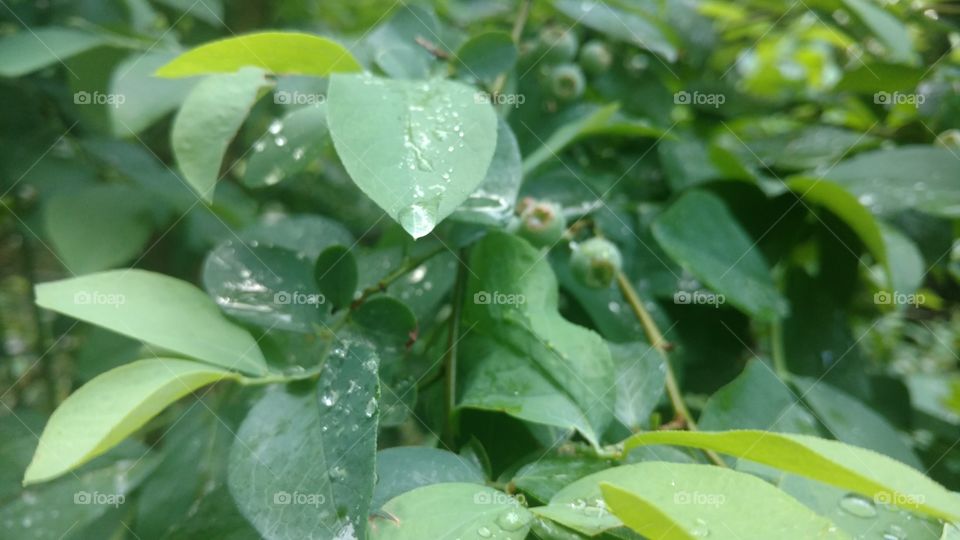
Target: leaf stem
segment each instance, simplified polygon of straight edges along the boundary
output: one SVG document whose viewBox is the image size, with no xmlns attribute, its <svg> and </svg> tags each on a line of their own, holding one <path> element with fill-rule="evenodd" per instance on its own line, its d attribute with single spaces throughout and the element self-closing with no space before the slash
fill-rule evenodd
<svg viewBox="0 0 960 540">
<path fill-rule="evenodd" d="M 443 439 L 448 448 L 453 449 L 455 445 L 456 428 L 454 414 L 456 407 L 457 357 L 460 328 L 460 322 L 466 288 L 467 272 L 467 267 L 464 261 L 467 254 L 462 251 L 453 290 L 453 308 L 450 316 L 447 348 L 444 363 L 444 403 L 445 423 Z"/>
<path fill-rule="evenodd" d="M 402 264 L 395 269 L 389 274 L 382 278 L 375 284 L 364 289 L 361 294 L 351 305 L 350 310 L 352 311 L 356 309 L 371 296 L 385 291 L 395 281 L 421 265 L 446 249 L 445 245 L 441 245 L 436 248 L 416 258 L 406 258 Z"/>
<path fill-rule="evenodd" d="M 532 4 L 532 0 L 521 0 L 519 8 L 511 34 L 513 40 L 519 50 L 520 41 L 530 10 Z M 507 74 L 502 72 L 495 80 L 490 89 L 490 94 L 495 96 L 501 92 L 506 82 Z"/>
<path fill-rule="evenodd" d="M 783 380 L 789 379 L 789 370 L 787 366 L 783 338 L 783 326 L 782 319 L 778 317 L 772 322 L 770 335 L 771 345 L 771 354 L 775 370 L 778 376 Z"/>
<path fill-rule="evenodd" d="M 622 293 L 640 322 L 651 344 L 660 354 L 664 362 L 666 377 L 665 385 L 670 402 L 676 416 L 683 421 L 690 431 L 697 431 L 698 427 L 684 400 L 667 352 L 669 345 L 650 314 L 644 306 L 639 296 L 623 272 L 619 271 L 617 275 L 617 283 Z M 704 451 L 709 459 L 719 466 L 727 466 L 725 462 L 715 453 L 711 451 Z"/>
</svg>

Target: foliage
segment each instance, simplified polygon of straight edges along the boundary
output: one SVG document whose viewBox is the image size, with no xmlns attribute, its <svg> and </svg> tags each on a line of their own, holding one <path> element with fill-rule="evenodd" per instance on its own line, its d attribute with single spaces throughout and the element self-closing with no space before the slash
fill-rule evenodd
<svg viewBox="0 0 960 540">
<path fill-rule="evenodd" d="M 0 536 L 14 538 L 525 539 L 564 540 L 582 538 L 721 539 L 816 538 L 951 539 L 960 536 L 960 325 L 960 123 L 958 11 L 949 3 L 833 0 L 799 3 L 629 0 L 354 3 L 135 1 L 11 4 L 0 17 L 0 206 L 2 364 L 0 368 Z"/>
</svg>

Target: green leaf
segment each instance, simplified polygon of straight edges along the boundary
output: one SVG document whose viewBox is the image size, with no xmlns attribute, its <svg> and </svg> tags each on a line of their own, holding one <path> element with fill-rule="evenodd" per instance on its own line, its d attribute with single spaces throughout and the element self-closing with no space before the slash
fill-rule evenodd
<svg viewBox="0 0 960 540">
<path fill-rule="evenodd" d="M 255 142 L 243 175 L 243 183 L 250 187 L 258 188 L 276 185 L 288 178 L 302 172 L 320 156 L 327 141 L 326 108 L 322 106 L 306 106 L 290 112 L 281 119 L 275 120 L 261 137 Z M 274 94 L 278 100 L 280 93 Z"/>
<path fill-rule="evenodd" d="M 300 539 L 315 536 L 326 537 L 363 538 L 374 488 L 374 465 L 377 435 L 379 390 L 377 377 L 378 359 L 370 347 L 356 342 L 342 342 L 326 360 L 317 392 L 295 393 L 291 390 L 277 388 L 263 396 L 250 412 L 242 424 L 230 453 L 228 469 L 228 486 L 241 511 L 263 536 L 270 539 Z"/>
<path fill-rule="evenodd" d="M 395 447 L 378 451 L 376 463 L 377 479 L 371 508 L 378 509 L 388 501 L 404 493 L 423 486 L 445 483 L 470 483 L 483 485 L 485 480 L 483 472 L 473 463 L 451 452 L 434 448 L 420 447 Z"/>
<path fill-rule="evenodd" d="M 315 264 L 314 271 L 315 279 L 320 291 L 333 305 L 334 310 L 349 306 L 353 299 L 358 284 L 358 268 L 356 259 L 348 247 L 342 246 L 331 246 L 321 253 Z"/>
<path fill-rule="evenodd" d="M 708 449 L 778 468 L 785 471 L 836 486 L 910 510 L 949 520 L 957 520 L 960 515 L 960 495 L 951 492 L 914 469 L 881 454 L 839 442 L 803 435 L 790 435 L 759 431 L 744 430 L 723 432 L 654 432 L 637 434 L 625 441 L 625 450 L 648 444 L 668 444 Z"/>
<path fill-rule="evenodd" d="M 175 359 L 157 358 L 135 362 L 109 371 L 93 379 L 68 397 L 56 410 L 45 427 L 36 452 L 24 476 L 24 484 L 31 484 L 55 478 L 102 454 L 120 442 L 173 402 L 198 388 L 221 380 L 238 378 L 233 373 L 192 361 Z"/>
<path fill-rule="evenodd" d="M 893 227 L 880 224 L 880 230 L 887 254 L 888 278 L 888 285 L 890 290 L 900 294 L 914 294 L 922 285 L 928 270 L 923 255 L 912 239 Z"/>
<path fill-rule="evenodd" d="M 322 324 L 329 312 L 325 297 L 316 287 L 310 260 L 303 255 L 281 247 L 261 245 L 255 242 L 251 245 L 232 238 L 220 244 L 208 254 L 203 266 L 203 284 L 210 296 L 227 315 L 242 322 L 259 326 L 268 330 L 278 329 L 312 334 Z"/>
<path fill-rule="evenodd" d="M 887 262 L 886 248 L 879 224 L 867 208 L 862 205 L 852 194 L 837 183 L 813 178 L 801 177 L 790 179 L 787 183 L 787 187 L 805 200 L 812 204 L 825 207 L 846 223 L 860 238 L 866 247 L 880 264 L 886 266 Z"/>
<path fill-rule="evenodd" d="M 168 350 L 223 367 L 257 375 L 266 374 L 266 363 L 255 341 L 247 332 L 225 320 L 216 305 L 200 290 L 185 282 L 160 274 L 134 269 L 124 269 L 105 272 L 37 285 L 36 296 L 38 305 Z"/>
<path fill-rule="evenodd" d="M 475 191 L 473 191 L 451 216 L 454 220 L 485 225 L 499 225 L 505 223 L 512 216 L 523 175 L 521 155 L 516 138 L 508 123 L 501 118 L 498 123 L 496 148 L 491 162 L 484 179 Z"/>
<path fill-rule="evenodd" d="M 660 26 L 660 22 L 654 19 L 652 15 L 644 12 L 641 8 L 628 9 L 618 9 L 609 3 L 595 0 L 553 0 L 554 6 L 563 13 L 577 22 L 613 38 L 659 54 L 671 63 L 677 60 L 678 52 L 671 39 Z"/>
<path fill-rule="evenodd" d="M 105 37 L 74 29 L 57 27 L 47 27 L 35 29 L 27 29 L 0 40 L 0 77 L 19 77 L 53 64 L 62 64 L 67 59 L 106 43 Z"/>
<path fill-rule="evenodd" d="M 689 464 L 648 463 L 633 466 L 616 477 L 600 483 L 603 499 L 614 514 L 632 529 L 648 538 L 660 538 L 666 540 L 692 540 L 707 536 L 721 540 L 740 540 L 744 538 L 805 538 L 846 539 L 851 538 L 835 527 L 832 522 L 816 514 L 780 490 L 754 476 L 714 466 Z"/>
<path fill-rule="evenodd" d="M 284 248 L 294 252 L 305 260 L 316 260 L 322 251 L 333 245 L 354 245 L 354 238 L 343 225 L 327 217 L 316 215 L 304 214 L 300 215 L 286 215 L 279 218 L 266 219 L 260 223 L 251 226 L 238 233 L 243 243 Z"/>
<path fill-rule="evenodd" d="M 417 328 L 417 320 L 412 311 L 402 302 L 392 297 L 386 296 L 378 296 L 363 302 L 352 315 L 353 321 L 374 335 L 402 344 L 411 339 Z"/>
<path fill-rule="evenodd" d="M 754 240 L 745 232 L 721 199 L 705 191 L 691 189 L 676 201 L 653 223 L 652 231 L 657 241 L 670 256 L 715 291 L 746 312 L 762 320 L 770 320 L 785 312 L 785 302 L 776 288 L 768 266 Z"/>
<path fill-rule="evenodd" d="M 329 39 L 309 34 L 293 32 L 259 32 L 210 42 L 185 52 L 156 71 L 156 75 L 162 77 L 185 77 L 215 73 L 229 73 L 238 71 L 245 67 L 257 67 L 272 74 L 325 76 L 332 73 L 361 71 L 361 67 L 349 51 L 339 44 Z"/>
<path fill-rule="evenodd" d="M 465 382 L 460 392 L 459 407 L 503 412 L 526 421 L 578 431 L 593 445 L 599 446 L 599 437 L 585 413 L 590 409 L 583 409 L 549 378 L 537 369 L 527 357 L 490 339 L 474 336 L 464 338 L 460 362 L 465 372 Z"/>
<path fill-rule="evenodd" d="M 949 218 L 960 218 L 960 183 L 955 181 L 960 175 L 960 159 L 948 149 L 916 145 L 881 150 L 860 154 L 839 164 L 823 175 L 828 179 L 840 184 L 855 195 L 862 204 L 878 214 L 891 213 L 910 208 Z"/>
<path fill-rule="evenodd" d="M 75 274 L 85 274 L 115 267 L 132 259 L 143 250 L 153 230 L 150 201 L 139 191 L 127 186 L 115 184 L 98 184 L 93 186 L 57 191 L 48 201 L 44 209 L 45 226 L 51 244 L 69 271 Z"/>
<path fill-rule="evenodd" d="M 337 152 L 354 182 L 412 236 L 417 239 L 430 233 L 437 224 L 457 209 L 483 181 L 495 151 L 497 135 L 497 120 L 492 107 L 478 98 L 474 89 L 460 83 L 442 80 L 420 81 L 389 80 L 366 75 L 339 75 L 332 77 L 329 89 L 328 122 Z"/>
<path fill-rule="evenodd" d="M 516 472 L 511 481 L 518 489 L 538 500 L 546 503 L 566 486 L 577 480 L 591 474 L 608 469 L 612 466 L 611 460 L 599 458 L 594 455 L 569 455 L 559 454 L 542 457 L 530 463 L 525 465 Z"/>
<path fill-rule="evenodd" d="M 171 131 L 172 146 L 177 163 L 187 182 L 207 203 L 211 203 L 225 153 L 231 141 L 259 96 L 259 89 L 266 84 L 263 71 L 253 68 L 245 68 L 234 74 L 214 75 L 203 79 L 187 96 L 174 121 Z"/>
<path fill-rule="evenodd" d="M 844 4 L 869 28 L 877 39 L 883 43 L 889 54 L 890 59 L 902 63 L 914 63 L 919 58 L 913 48 L 908 28 L 898 19 L 878 5 L 866 0 L 843 0 Z"/>
<path fill-rule="evenodd" d="M 794 376 L 791 381 L 797 388 L 804 401 L 834 437 L 843 442 L 879 452 L 919 470 L 924 470 L 922 463 L 909 446 L 904 443 L 904 437 L 881 416 L 859 401 L 839 389 L 815 379 Z"/>
<path fill-rule="evenodd" d="M 615 416 L 623 425 L 632 430 L 648 427 L 651 414 L 663 396 L 665 389 L 666 370 L 663 358 L 655 349 L 645 342 L 636 342 L 625 344 L 609 344 L 610 352 L 616 368 L 617 397 L 614 412 Z"/>
<path fill-rule="evenodd" d="M 518 57 L 518 52 L 511 36 L 507 32 L 493 31 L 483 33 L 472 37 L 459 48 L 456 54 L 457 65 L 463 75 L 487 84 L 492 83 L 496 77 L 511 70 L 514 66 Z"/>
<path fill-rule="evenodd" d="M 595 332 L 569 322 L 558 313 L 557 281 L 548 263 L 539 252 L 522 239 L 500 232 L 489 232 L 471 251 L 467 301 L 464 307 L 465 329 L 475 323 L 474 331 L 495 338 L 496 346 L 512 349 L 512 354 L 530 361 L 517 364 L 519 369 L 526 365 L 539 372 L 544 381 L 558 390 L 550 400 L 569 400 L 580 413 L 571 417 L 555 416 L 551 426 L 562 420 L 566 426 L 580 426 L 584 417 L 592 430 L 585 432 L 587 436 L 602 433 L 612 419 L 615 393 L 610 391 L 615 387 L 614 365 L 605 342 Z M 516 382 L 511 383 L 503 378 L 504 388 L 514 391 Z M 538 382 L 530 386 L 544 392 L 547 388 Z"/>
<path fill-rule="evenodd" d="M 155 69 L 170 60 L 174 55 L 167 52 L 150 52 L 132 55 L 116 66 L 110 80 L 110 94 L 123 95 L 123 101 L 110 109 L 113 133 L 118 136 L 124 136 L 139 133 L 178 107 L 196 84 L 198 80 L 160 80 L 153 76 Z"/>
<path fill-rule="evenodd" d="M 465 483 L 444 483 L 417 488 L 389 501 L 383 508 L 384 513 L 392 518 L 379 517 L 373 521 L 370 527 L 372 540 L 409 540 L 436 539 L 484 540 L 492 538 L 507 540 L 521 540 L 527 537 L 532 516 L 518 501 L 499 491 L 485 486 Z"/>
</svg>

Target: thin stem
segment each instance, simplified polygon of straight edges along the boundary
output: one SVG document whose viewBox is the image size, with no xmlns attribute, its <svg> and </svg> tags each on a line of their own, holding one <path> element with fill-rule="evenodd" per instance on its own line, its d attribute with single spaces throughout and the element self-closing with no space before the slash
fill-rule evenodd
<svg viewBox="0 0 960 540">
<path fill-rule="evenodd" d="M 771 352 L 775 370 L 778 376 L 783 380 L 789 379 L 789 370 L 787 366 L 783 338 L 783 328 L 782 319 L 778 318 L 774 320 L 771 326 L 770 341 L 771 339 Z"/>
<path fill-rule="evenodd" d="M 454 448 L 456 432 L 454 413 L 456 405 L 457 365 L 457 353 L 460 330 L 460 322 L 466 288 L 467 272 L 467 267 L 464 262 L 466 254 L 462 252 L 453 291 L 453 308 L 450 317 L 446 356 L 444 360 L 444 398 L 445 425 L 443 438 L 448 448 Z"/>
<path fill-rule="evenodd" d="M 266 375 L 258 377 L 249 377 L 238 375 L 234 378 L 238 383 L 245 386 L 252 386 L 270 384 L 293 382 L 317 377 L 321 371 L 323 366 L 322 364 L 313 368 L 297 373 L 288 374 L 276 373 L 269 373 Z"/>
<path fill-rule="evenodd" d="M 383 292 L 393 283 L 397 280 L 418 267 L 446 249 L 447 248 L 442 245 L 419 257 L 412 259 L 408 258 L 396 269 L 373 285 L 368 287 L 362 291 L 360 297 L 351 304 L 351 310 L 355 310 L 358 307 L 371 296 Z"/>
<path fill-rule="evenodd" d="M 646 334 L 653 347 L 661 356 L 665 365 L 666 379 L 665 384 L 668 396 L 676 416 L 681 418 L 690 431 L 697 431 L 698 427 L 682 396 L 674 371 L 667 352 L 669 345 L 650 314 L 644 306 L 637 293 L 624 273 L 621 271 L 616 275 L 619 288 L 643 327 Z M 722 466 L 727 466 L 725 462 L 715 453 L 711 451 L 704 451 L 708 458 L 716 464 Z"/>
<path fill-rule="evenodd" d="M 519 47 L 524 27 L 527 20 L 532 3 L 532 0 L 521 0 L 518 13 L 511 33 L 512 39 L 519 49 Z M 505 85 L 507 76 L 504 72 L 496 78 L 490 90 L 491 95 L 496 95 L 500 93 Z"/>
</svg>

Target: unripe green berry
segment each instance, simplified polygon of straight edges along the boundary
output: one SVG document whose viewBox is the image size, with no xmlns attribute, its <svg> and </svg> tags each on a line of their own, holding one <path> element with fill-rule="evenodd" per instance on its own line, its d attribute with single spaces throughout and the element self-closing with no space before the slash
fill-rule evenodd
<svg viewBox="0 0 960 540">
<path fill-rule="evenodd" d="M 595 40 L 587 43 L 581 48 L 579 56 L 579 62 L 584 71 L 592 75 L 599 75 L 607 71 L 613 63 L 613 56 L 608 46 L 602 41 Z"/>
<path fill-rule="evenodd" d="M 566 229 L 566 220 L 562 213 L 562 209 L 558 204 L 547 201 L 535 201 L 525 199 L 522 203 L 520 215 L 521 223 L 519 231 L 520 235 L 536 247 L 551 247 L 560 241 Z"/>
<path fill-rule="evenodd" d="M 558 26 L 551 26 L 542 30 L 538 38 L 540 54 L 543 60 L 554 63 L 571 61 L 576 57 L 578 46 L 578 40 L 575 34 L 572 30 L 562 28 Z"/>
<path fill-rule="evenodd" d="M 622 257 L 618 248 L 611 242 L 603 238 L 595 237 L 575 246 L 571 259 L 571 266 L 575 275 L 581 283 L 592 288 L 604 288 L 609 287 L 622 267 Z"/>
<path fill-rule="evenodd" d="M 585 86 L 585 78 L 581 69 L 576 64 L 563 64 L 555 67 L 550 74 L 550 89 L 552 94 L 559 99 L 564 100 L 570 100 L 578 98 L 583 94 Z"/>
</svg>

